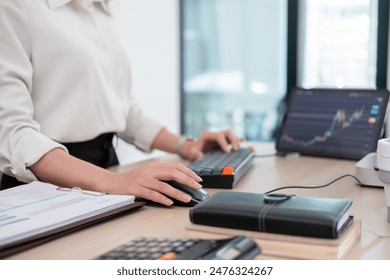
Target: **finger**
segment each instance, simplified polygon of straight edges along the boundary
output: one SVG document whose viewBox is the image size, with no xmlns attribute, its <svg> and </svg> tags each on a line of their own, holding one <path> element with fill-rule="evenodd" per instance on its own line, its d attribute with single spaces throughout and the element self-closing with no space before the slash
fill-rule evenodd
<svg viewBox="0 0 390 280">
<path fill-rule="evenodd" d="M 194 180 L 193 177 L 187 176 L 189 175 L 185 173 L 187 172 L 191 174 L 195 174 L 196 178 L 202 179 L 191 170 L 186 167 L 185 166 L 186 171 L 185 169 L 184 172 L 177 170 L 173 170 L 166 174 L 166 178 L 168 178 L 168 180 L 172 180 L 185 185 L 189 187 L 197 190 L 203 187 L 200 185 L 198 181 Z"/>
<path fill-rule="evenodd" d="M 186 176 L 191 178 L 197 182 L 198 182 L 202 181 L 201 177 L 200 177 L 194 172 L 190 169 L 184 165 L 180 163 L 151 163 L 144 165 L 141 170 L 142 174 L 139 173 L 140 176 L 149 177 L 153 177 L 157 179 L 158 180 L 170 180 L 173 175 L 171 174 L 176 174 L 176 172 L 178 172 L 182 173 Z"/>
<path fill-rule="evenodd" d="M 161 181 L 155 180 L 156 181 L 146 183 L 143 187 L 144 190 L 143 195 L 146 199 L 159 203 L 169 206 L 174 202 L 170 199 L 172 198 L 186 203 L 191 201 L 191 197 L 188 195 L 166 183 Z"/>
<path fill-rule="evenodd" d="M 200 158 L 204 155 L 202 151 L 197 147 L 195 145 L 191 147 L 189 151 L 188 158 L 188 159 L 192 161 L 196 160 Z"/>
<path fill-rule="evenodd" d="M 181 174 L 181 173 L 185 175 L 188 177 L 189 177 L 197 182 L 201 182 L 202 180 L 202 178 L 198 176 L 195 172 L 190 169 L 182 164 L 176 162 L 174 168 L 180 172 L 180 173 L 176 174 L 172 174 L 180 176 Z"/>
<path fill-rule="evenodd" d="M 151 201 L 168 206 L 170 206 L 173 204 L 173 200 L 165 196 L 159 192 L 153 189 L 153 186 L 149 184 L 148 183 L 146 187 L 141 187 L 134 190 L 132 194 L 137 197 L 145 199 Z"/>
<path fill-rule="evenodd" d="M 172 180 L 185 185 L 192 188 L 196 189 L 200 189 L 202 186 L 198 183 L 203 180 L 197 174 L 187 167 L 182 164 L 178 163 L 165 163 L 163 164 L 159 164 L 151 166 L 154 169 L 150 169 L 148 176 L 153 176 L 157 180 L 168 181 Z"/>
<path fill-rule="evenodd" d="M 227 138 L 224 133 L 218 133 L 216 136 L 216 137 L 215 141 L 217 142 L 219 146 L 224 152 L 228 152 L 229 150 L 228 148 L 229 144 Z"/>
<path fill-rule="evenodd" d="M 237 150 L 239 147 L 240 142 L 244 140 L 243 139 L 239 137 L 231 130 L 228 130 L 225 132 L 226 136 L 226 137 L 234 150 Z"/>
<path fill-rule="evenodd" d="M 192 198 L 187 194 L 173 187 L 167 183 L 165 182 L 159 182 L 163 185 L 160 188 L 161 191 L 167 196 L 175 199 L 186 203 L 190 202 Z"/>
</svg>

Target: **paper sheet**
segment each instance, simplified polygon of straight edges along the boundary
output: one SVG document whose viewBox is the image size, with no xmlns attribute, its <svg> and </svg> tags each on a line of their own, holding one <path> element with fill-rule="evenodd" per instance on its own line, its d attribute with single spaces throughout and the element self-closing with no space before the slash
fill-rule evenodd
<svg viewBox="0 0 390 280">
<path fill-rule="evenodd" d="M 135 197 L 127 195 L 99 195 L 78 189 L 69 190 L 67 191 L 58 189 L 58 187 L 50 184 L 38 182 L 28 184 L 5 190 L 0 192 L 0 246 L 20 239 L 74 222 L 88 217 L 92 217 L 99 214 L 134 202 Z"/>
</svg>

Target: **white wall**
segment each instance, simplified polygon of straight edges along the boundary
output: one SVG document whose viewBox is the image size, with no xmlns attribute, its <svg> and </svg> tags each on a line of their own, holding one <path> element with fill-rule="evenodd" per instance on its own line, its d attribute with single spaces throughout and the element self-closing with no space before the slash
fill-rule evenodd
<svg viewBox="0 0 390 280">
<path fill-rule="evenodd" d="M 120 0 L 122 12 L 123 30 L 124 39 L 132 69 L 133 93 L 146 113 L 157 119 L 173 131 L 179 132 L 179 55 L 179 13 L 178 0 Z M 145 155 L 139 152 L 133 147 L 128 145 L 121 141 L 117 149 L 119 159 L 122 164 L 145 158 Z M 152 156 L 157 155 L 154 152 Z"/>
</svg>

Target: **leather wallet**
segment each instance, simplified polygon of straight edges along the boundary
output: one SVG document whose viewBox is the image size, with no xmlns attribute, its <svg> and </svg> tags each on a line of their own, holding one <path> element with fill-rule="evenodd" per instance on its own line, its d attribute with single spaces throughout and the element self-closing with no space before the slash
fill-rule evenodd
<svg viewBox="0 0 390 280">
<path fill-rule="evenodd" d="M 192 223 L 204 225 L 222 227 L 242 229 L 263 232 L 334 239 L 339 237 L 351 223 L 354 218 L 347 213 L 353 201 L 343 199 L 310 197 L 306 197 L 284 194 L 264 194 L 241 192 L 219 192 L 214 194 L 206 200 L 201 202 L 190 210 L 190 219 Z"/>
</svg>

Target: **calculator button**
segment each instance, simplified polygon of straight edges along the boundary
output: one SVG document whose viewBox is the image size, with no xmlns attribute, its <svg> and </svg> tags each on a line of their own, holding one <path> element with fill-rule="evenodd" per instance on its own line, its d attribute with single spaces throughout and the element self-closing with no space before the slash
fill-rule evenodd
<svg viewBox="0 0 390 280">
<path fill-rule="evenodd" d="M 169 259 L 171 259 L 178 254 L 184 252 L 199 243 L 201 239 L 181 238 L 145 238 L 141 237 L 130 241 L 110 251 L 105 254 L 101 255 L 98 259 L 135 260 Z"/>
</svg>

